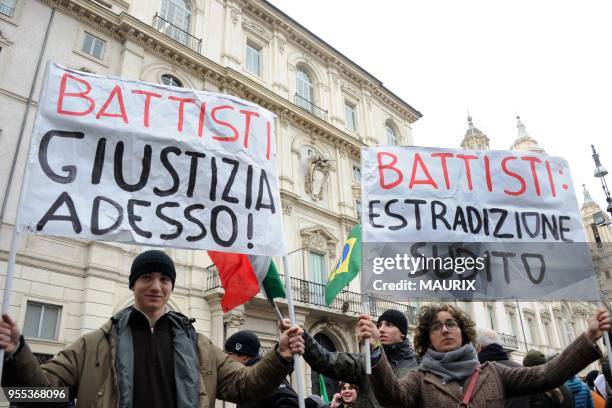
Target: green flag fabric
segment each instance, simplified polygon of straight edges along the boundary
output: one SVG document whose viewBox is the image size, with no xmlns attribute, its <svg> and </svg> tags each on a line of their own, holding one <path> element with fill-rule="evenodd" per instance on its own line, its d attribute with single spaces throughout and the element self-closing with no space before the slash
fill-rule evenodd
<svg viewBox="0 0 612 408">
<path fill-rule="evenodd" d="M 342 290 L 346 286 L 356 277 L 361 269 L 361 225 L 358 224 L 354 226 L 346 240 L 341 253 L 340 258 L 337 264 L 334 268 L 329 276 L 325 292 L 325 299 L 328 306 L 332 303 L 333 300 Z"/>
<path fill-rule="evenodd" d="M 319 378 L 320 394 L 321 397 L 326 404 L 329 404 L 330 402 L 329 396 L 328 396 L 325 382 L 324 378 L 322 374 L 319 374 Z"/>
<path fill-rule="evenodd" d="M 274 262 L 271 258 L 270 260 L 270 264 L 264 279 L 263 280 L 262 285 L 268 298 L 270 299 L 279 298 L 286 298 L 286 294 L 284 286 L 280 278 L 278 271 Z"/>
</svg>

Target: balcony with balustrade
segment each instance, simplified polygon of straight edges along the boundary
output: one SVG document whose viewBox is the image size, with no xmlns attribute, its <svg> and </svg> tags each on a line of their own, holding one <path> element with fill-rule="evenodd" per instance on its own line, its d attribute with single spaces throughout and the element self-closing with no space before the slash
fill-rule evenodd
<svg viewBox="0 0 612 408">
<path fill-rule="evenodd" d="M 333 313 L 339 313 L 347 315 L 356 316 L 364 312 L 363 307 L 362 294 L 347 290 L 342 290 L 329 306 L 325 303 L 325 289 L 326 285 L 294 277 L 290 277 L 293 298 L 297 305 L 316 308 L 316 309 Z M 416 325 L 416 317 L 418 305 L 410 305 L 391 301 L 368 295 L 369 313 L 374 317 L 378 317 L 386 310 L 391 309 L 395 309 L 404 313 L 408 321 L 409 325 Z M 212 266 L 207 269 L 211 272 L 206 275 L 206 279 L 204 291 L 206 292 L 215 290 L 221 287 L 218 274 L 215 267 Z M 284 282 L 284 276 L 280 274 L 282 282 Z"/>
<path fill-rule="evenodd" d="M 186 31 L 164 19 L 157 12 L 153 18 L 152 27 L 181 44 L 201 54 L 202 38 L 197 38 Z"/>
<path fill-rule="evenodd" d="M 296 93 L 294 97 L 294 102 L 297 106 L 319 118 L 325 121 L 327 120 L 328 111 L 321 108 L 310 101 L 304 98 Z"/>
<path fill-rule="evenodd" d="M 497 332 L 497 338 L 500 345 L 505 349 L 510 351 L 514 351 L 518 350 L 518 340 L 516 336 L 514 335 L 506 334 Z"/>
</svg>

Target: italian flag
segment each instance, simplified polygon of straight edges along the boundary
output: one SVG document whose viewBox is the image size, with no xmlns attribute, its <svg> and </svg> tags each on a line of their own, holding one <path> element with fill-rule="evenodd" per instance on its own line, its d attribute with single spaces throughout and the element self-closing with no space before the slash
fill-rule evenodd
<svg viewBox="0 0 612 408">
<path fill-rule="evenodd" d="M 221 284 L 225 291 L 221 304 L 224 313 L 252 299 L 262 289 L 269 300 L 280 297 L 286 298 L 285 289 L 281 281 L 275 265 L 271 257 L 266 256 L 250 255 L 212 251 L 208 251 L 208 254 L 218 269 Z"/>
</svg>

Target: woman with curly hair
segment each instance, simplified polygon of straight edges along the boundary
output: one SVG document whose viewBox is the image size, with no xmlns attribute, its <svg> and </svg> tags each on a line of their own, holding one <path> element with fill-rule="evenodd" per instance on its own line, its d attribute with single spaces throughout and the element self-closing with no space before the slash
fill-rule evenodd
<svg viewBox="0 0 612 408">
<path fill-rule="evenodd" d="M 399 379 L 395 377 L 380 347 L 376 344 L 371 345 L 372 371 L 370 381 L 379 402 L 385 406 L 413 408 L 448 407 L 502 408 L 506 397 L 532 394 L 555 388 L 602 355 L 595 342 L 602 337 L 603 331 L 611 329 L 611 320 L 608 312 L 602 308 L 589 320 L 587 330 L 572 343 L 556 358 L 541 366 L 512 368 L 491 361 L 480 365 L 473 342 L 476 336 L 475 325 L 471 318 L 460 310 L 448 304 L 435 304 L 422 307 L 419 313 L 414 342 L 414 347 L 421 360 L 420 368 Z M 362 314 L 358 324 L 359 338 L 370 338 L 374 330 L 370 317 Z"/>
</svg>

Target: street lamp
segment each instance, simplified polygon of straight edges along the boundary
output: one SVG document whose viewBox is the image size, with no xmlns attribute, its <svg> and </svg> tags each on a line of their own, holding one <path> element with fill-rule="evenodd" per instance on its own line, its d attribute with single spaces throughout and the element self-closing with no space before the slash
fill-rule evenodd
<svg viewBox="0 0 612 408">
<path fill-rule="evenodd" d="M 599 178 L 602 184 L 602 188 L 606 197 L 607 204 L 608 204 L 606 209 L 612 216 L 612 197 L 610 196 L 610 192 L 607 185 L 605 177 L 608 173 L 604 166 L 601 164 L 598 153 L 595 149 L 594 145 L 591 145 L 593 154 L 592 156 L 595 163 L 594 177 Z"/>
</svg>

